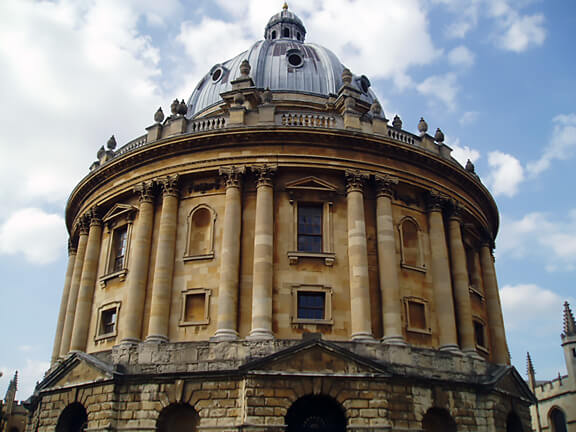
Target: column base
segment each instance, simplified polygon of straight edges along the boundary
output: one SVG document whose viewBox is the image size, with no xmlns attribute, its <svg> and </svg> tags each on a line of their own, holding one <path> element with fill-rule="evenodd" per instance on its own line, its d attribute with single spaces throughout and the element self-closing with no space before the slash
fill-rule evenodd
<svg viewBox="0 0 576 432">
<path fill-rule="evenodd" d="M 357 333 L 353 333 L 351 337 L 351 340 L 355 342 L 376 343 L 377 343 L 377 341 L 373 336 L 371 333 L 365 332 L 359 332 Z"/>
<path fill-rule="evenodd" d="M 150 335 L 145 339 L 145 343 L 155 343 L 157 344 L 164 343 L 168 342 L 168 338 L 166 336 L 160 335 Z"/>
<path fill-rule="evenodd" d="M 407 343 L 402 336 L 386 336 L 381 339 L 381 343 L 385 345 L 405 346 L 409 345 Z"/>
<path fill-rule="evenodd" d="M 140 339 L 136 338 L 125 338 L 120 341 L 120 345 L 136 345 L 140 343 L 141 341 Z"/>
<path fill-rule="evenodd" d="M 477 353 L 475 349 L 466 349 L 462 351 L 465 356 L 472 358 L 476 360 L 484 360 L 484 359 L 481 355 Z"/>
<path fill-rule="evenodd" d="M 219 342 L 220 341 L 234 341 L 238 340 L 238 334 L 235 330 L 229 329 L 218 329 L 215 333 L 213 337 L 210 338 L 211 341 Z"/>
<path fill-rule="evenodd" d="M 444 345 L 440 346 L 439 351 L 446 352 L 448 352 L 452 354 L 462 356 L 463 354 L 458 345 L 452 344 L 446 344 L 448 345 Z"/>
<path fill-rule="evenodd" d="M 271 340 L 275 338 L 273 334 L 270 330 L 262 328 L 258 329 L 255 329 L 251 330 L 250 334 L 246 338 L 246 340 L 251 341 L 267 340 Z"/>
</svg>

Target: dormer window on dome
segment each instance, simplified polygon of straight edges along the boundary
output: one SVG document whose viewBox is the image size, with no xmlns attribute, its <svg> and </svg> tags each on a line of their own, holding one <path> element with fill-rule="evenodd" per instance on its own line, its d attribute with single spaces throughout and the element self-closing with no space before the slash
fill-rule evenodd
<svg viewBox="0 0 576 432">
<path fill-rule="evenodd" d="M 301 20 L 292 12 L 288 10 L 288 5 L 285 3 L 282 11 L 271 17 L 265 29 L 265 40 L 288 39 L 304 42 L 306 30 Z"/>
</svg>

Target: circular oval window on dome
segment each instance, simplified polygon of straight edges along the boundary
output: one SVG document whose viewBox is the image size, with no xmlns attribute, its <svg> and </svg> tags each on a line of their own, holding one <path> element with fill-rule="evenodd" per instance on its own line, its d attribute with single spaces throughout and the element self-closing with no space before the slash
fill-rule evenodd
<svg viewBox="0 0 576 432">
<path fill-rule="evenodd" d="M 219 82 L 222 78 L 224 75 L 225 71 L 223 67 L 219 65 L 218 65 L 214 67 L 213 67 L 210 73 L 211 79 L 213 83 Z"/>
<path fill-rule="evenodd" d="M 368 93 L 369 87 L 370 89 L 371 84 L 368 78 L 364 75 L 363 74 L 360 78 L 360 86 L 361 88 L 364 93 Z"/>
<path fill-rule="evenodd" d="M 288 62 L 291 67 L 297 68 L 303 66 L 304 60 L 302 54 L 299 50 L 289 50 L 286 55 L 287 57 Z"/>
</svg>

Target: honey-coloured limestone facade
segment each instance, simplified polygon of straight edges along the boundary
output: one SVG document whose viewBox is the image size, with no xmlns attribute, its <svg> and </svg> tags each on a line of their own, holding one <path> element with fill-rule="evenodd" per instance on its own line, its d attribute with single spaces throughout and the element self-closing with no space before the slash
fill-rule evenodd
<svg viewBox="0 0 576 432">
<path fill-rule="evenodd" d="M 146 134 L 117 149 L 113 138 L 101 149 L 88 175 L 73 189 L 65 213 L 70 237 L 69 258 L 51 366 L 29 402 L 32 412 L 28 431 L 513 431 L 530 431 L 531 391 L 509 362 L 492 251 L 498 227 L 498 212 L 493 199 L 470 165 L 463 169 L 452 157 L 439 128 L 432 137 L 423 118 L 416 134 L 405 131 L 398 116 L 390 123 L 370 87 L 369 78 L 354 75 L 326 48 L 305 42 L 306 30 L 301 20 L 286 6 L 268 22 L 264 39 L 229 61 L 213 66 L 186 102 L 175 100 L 167 117 L 160 108 Z"/>
</svg>

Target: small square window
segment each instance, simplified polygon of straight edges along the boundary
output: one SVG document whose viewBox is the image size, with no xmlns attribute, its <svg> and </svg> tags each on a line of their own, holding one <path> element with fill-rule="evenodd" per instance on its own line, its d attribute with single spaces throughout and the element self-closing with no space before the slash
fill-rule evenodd
<svg viewBox="0 0 576 432">
<path fill-rule="evenodd" d="M 323 320 L 325 317 L 325 292 L 312 292 L 300 291 L 298 294 L 298 304 L 297 315 L 299 319 L 312 319 Z"/>
<path fill-rule="evenodd" d="M 430 328 L 428 322 L 428 306 L 425 300 L 418 298 L 411 297 L 404 300 L 406 315 L 406 326 L 408 331 L 429 334 L 430 332 Z"/>
<path fill-rule="evenodd" d="M 120 308 L 120 302 L 115 302 L 113 303 L 108 303 L 100 307 L 98 313 L 98 320 L 96 334 L 96 341 L 115 337 L 117 335 L 118 325 L 118 316 Z"/>
<path fill-rule="evenodd" d="M 321 253 L 323 250 L 322 239 L 323 223 L 322 204 L 306 204 L 300 203 L 298 206 L 298 251 L 309 252 L 314 252 Z"/>
<path fill-rule="evenodd" d="M 193 325 L 204 325 L 209 324 L 209 308 L 210 290 L 199 288 L 182 291 L 182 310 L 181 314 L 180 325 L 184 326 Z"/>
</svg>

